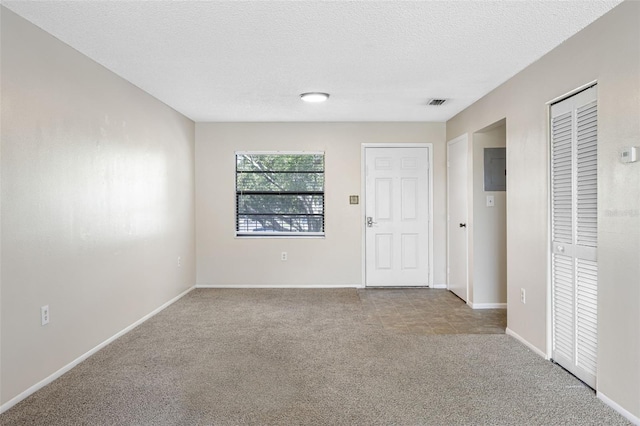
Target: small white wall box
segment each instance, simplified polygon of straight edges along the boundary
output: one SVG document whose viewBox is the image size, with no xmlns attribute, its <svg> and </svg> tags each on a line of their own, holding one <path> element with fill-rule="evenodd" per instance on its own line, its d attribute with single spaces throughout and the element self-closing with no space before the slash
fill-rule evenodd
<svg viewBox="0 0 640 426">
<path fill-rule="evenodd" d="M 633 146 L 635 147 L 624 147 L 621 153 L 621 161 L 624 163 L 632 163 L 638 161 L 638 147 Z"/>
</svg>

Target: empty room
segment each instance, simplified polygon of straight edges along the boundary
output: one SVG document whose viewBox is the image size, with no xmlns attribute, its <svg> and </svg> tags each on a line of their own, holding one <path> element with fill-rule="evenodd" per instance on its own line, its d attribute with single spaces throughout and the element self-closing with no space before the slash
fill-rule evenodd
<svg viewBox="0 0 640 426">
<path fill-rule="evenodd" d="M 590 425 L 640 425 L 640 2 L 635 0 L 533 1 L 3 1 L 0 7 L 0 425 L 383 425 Z"/>
</svg>

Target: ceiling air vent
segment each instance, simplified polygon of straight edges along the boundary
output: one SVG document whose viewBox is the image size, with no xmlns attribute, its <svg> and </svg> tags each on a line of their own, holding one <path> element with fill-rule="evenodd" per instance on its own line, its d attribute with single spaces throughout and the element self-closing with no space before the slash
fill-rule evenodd
<svg viewBox="0 0 640 426">
<path fill-rule="evenodd" d="M 427 105 L 434 106 L 439 106 L 445 103 L 446 101 L 446 99 L 435 99 L 435 98 L 428 101 Z"/>
</svg>

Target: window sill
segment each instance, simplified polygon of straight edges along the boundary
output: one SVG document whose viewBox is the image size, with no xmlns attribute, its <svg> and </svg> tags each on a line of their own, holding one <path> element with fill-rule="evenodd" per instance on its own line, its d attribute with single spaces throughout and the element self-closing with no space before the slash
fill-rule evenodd
<svg viewBox="0 0 640 426">
<path fill-rule="evenodd" d="M 280 235 L 274 234 L 236 234 L 235 237 L 237 239 L 325 239 L 325 233 L 319 233 L 317 234 L 308 234 L 304 235 L 296 234 L 284 234 Z"/>
</svg>

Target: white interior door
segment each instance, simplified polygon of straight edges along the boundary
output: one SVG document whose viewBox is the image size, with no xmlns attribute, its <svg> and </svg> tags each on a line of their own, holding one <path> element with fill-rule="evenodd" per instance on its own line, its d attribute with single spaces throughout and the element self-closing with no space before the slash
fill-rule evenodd
<svg viewBox="0 0 640 426">
<path fill-rule="evenodd" d="M 597 202 L 597 87 L 593 87 L 551 106 L 551 237 L 553 341 L 552 356 L 554 360 L 586 383 L 595 388 L 597 359 Z"/>
<path fill-rule="evenodd" d="M 429 286 L 430 267 L 429 254 L 430 239 L 429 230 L 429 207 L 431 198 L 429 176 L 430 153 L 428 147 L 365 147 L 365 282 L 367 286 Z"/>
<path fill-rule="evenodd" d="M 448 179 L 448 289 L 466 302 L 468 298 L 468 232 L 467 219 L 468 211 L 467 207 L 468 199 L 468 173 L 467 156 L 468 136 L 464 135 L 447 143 Z"/>
</svg>

